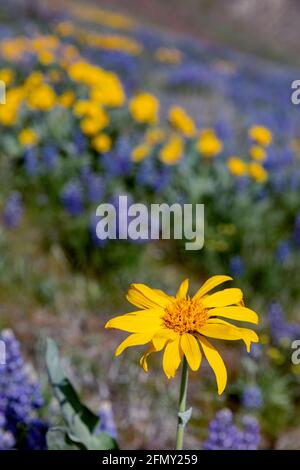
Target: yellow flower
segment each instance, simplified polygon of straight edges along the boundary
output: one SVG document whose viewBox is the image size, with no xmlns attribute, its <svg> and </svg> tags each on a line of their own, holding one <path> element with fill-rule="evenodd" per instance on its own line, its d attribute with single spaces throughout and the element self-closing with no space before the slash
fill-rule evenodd
<svg viewBox="0 0 300 470">
<path fill-rule="evenodd" d="M 119 107 L 123 105 L 125 101 L 125 93 L 122 85 L 119 79 L 115 73 L 107 71 L 99 67 L 90 64 L 87 62 L 81 61 L 72 64 L 68 69 L 68 73 L 72 80 L 83 83 L 90 88 L 90 99 L 100 105 L 115 107 Z"/>
<path fill-rule="evenodd" d="M 181 63 L 182 59 L 182 55 L 181 50 L 162 47 L 155 51 L 155 57 L 159 62 L 173 64 L 177 64 Z"/>
<path fill-rule="evenodd" d="M 266 182 L 268 178 L 268 174 L 264 167 L 259 164 L 260 163 L 255 162 L 251 162 L 248 167 L 248 171 L 250 176 L 255 180 L 260 183 Z"/>
<path fill-rule="evenodd" d="M 6 86 L 10 85 L 14 78 L 14 73 L 11 69 L 5 68 L 4 69 L 0 69 L 0 81 L 4 82 Z"/>
<path fill-rule="evenodd" d="M 218 138 L 213 130 L 214 129 L 204 129 L 201 133 L 200 137 L 197 144 L 197 148 L 200 154 L 201 154 L 205 157 L 211 158 L 217 156 L 223 149 L 223 144 Z"/>
<path fill-rule="evenodd" d="M 94 137 L 92 141 L 92 145 L 94 149 L 100 153 L 104 153 L 108 152 L 111 148 L 112 144 L 111 137 L 106 134 L 102 133 Z"/>
<path fill-rule="evenodd" d="M 184 144 L 183 140 L 180 136 L 176 135 L 172 135 L 174 136 L 171 136 L 168 142 L 164 145 L 160 151 L 159 157 L 162 162 L 168 165 L 172 165 L 175 164 L 180 161 L 183 156 L 184 150 Z"/>
<path fill-rule="evenodd" d="M 247 173 L 247 166 L 245 162 L 238 157 L 233 156 L 228 159 L 227 166 L 229 170 L 233 175 L 238 176 L 245 176 Z"/>
<path fill-rule="evenodd" d="M 68 108 L 72 106 L 75 100 L 75 96 L 73 92 L 70 89 L 69 91 L 65 91 L 59 98 L 59 104 L 63 107 Z"/>
<path fill-rule="evenodd" d="M 22 104 L 24 97 L 24 91 L 23 87 L 17 87 L 11 89 L 7 91 L 6 96 L 6 105 L 1 107 L 0 119 L 0 123 L 6 126 L 13 126 L 16 122 L 18 117 L 18 113 L 19 109 Z"/>
<path fill-rule="evenodd" d="M 264 148 L 258 145 L 254 145 L 250 147 L 249 153 L 251 157 L 252 158 L 257 161 L 264 161 L 266 158 L 266 152 Z"/>
<path fill-rule="evenodd" d="M 143 160 L 150 154 L 151 149 L 146 143 L 142 143 L 144 144 L 139 145 L 132 150 L 131 158 L 132 160 L 133 161 L 137 163 Z"/>
<path fill-rule="evenodd" d="M 30 107 L 37 110 L 44 111 L 49 111 L 55 106 L 56 102 L 56 95 L 53 89 L 49 85 L 45 84 L 42 84 L 36 87 L 38 88 L 33 88 L 30 92 L 27 100 Z"/>
<path fill-rule="evenodd" d="M 68 36 L 72 35 L 75 29 L 75 28 L 72 22 L 68 21 L 61 21 L 55 28 L 56 32 L 60 35 L 65 37 Z"/>
<path fill-rule="evenodd" d="M 236 288 L 231 288 L 207 295 L 211 290 L 226 281 L 233 280 L 228 276 L 214 276 L 203 284 L 193 297 L 188 296 L 188 279 L 182 282 L 175 296 L 170 296 L 162 291 L 150 288 L 142 284 L 132 284 L 126 297 L 128 301 L 140 309 L 114 318 L 107 322 L 105 328 L 116 328 L 131 333 L 119 346 L 115 353 L 118 357 L 127 347 L 149 344 L 148 349 L 141 358 L 140 364 L 147 373 L 148 369 L 147 358 L 151 353 L 160 351 L 165 348 L 163 356 L 163 368 L 168 379 L 173 378 L 184 356 L 193 371 L 199 370 L 203 352 L 209 364 L 215 373 L 219 395 L 224 391 L 227 381 L 227 373 L 225 365 L 221 356 L 207 338 L 211 338 L 227 340 L 243 340 L 249 353 L 252 342 L 258 342 L 258 335 L 251 329 L 238 327 L 222 319 L 224 318 L 258 324 L 258 314 L 243 305 L 243 294 L 241 290 Z"/>
<path fill-rule="evenodd" d="M 155 127 L 157 128 L 152 128 L 148 129 L 145 135 L 145 141 L 149 144 L 154 146 L 162 142 L 165 137 L 165 131 L 161 128 Z"/>
<path fill-rule="evenodd" d="M 90 136 L 95 135 L 103 129 L 106 125 L 105 123 L 100 121 L 97 119 L 89 117 L 86 117 L 81 121 L 80 126 L 83 133 Z"/>
<path fill-rule="evenodd" d="M 196 127 L 194 122 L 190 116 L 186 113 L 184 109 L 178 106 L 173 106 L 169 111 L 169 120 L 172 126 L 176 129 L 182 132 L 182 134 L 186 136 L 186 137 L 190 137 L 194 136 L 196 131 Z"/>
<path fill-rule="evenodd" d="M 158 120 L 159 103 L 158 99 L 154 96 L 150 94 L 146 93 L 141 93 L 130 100 L 129 109 L 132 116 L 137 122 L 141 123 L 150 124 L 154 124 Z"/>
<path fill-rule="evenodd" d="M 27 129 L 24 129 L 19 133 L 18 138 L 19 141 L 22 146 L 29 147 L 33 146 L 37 143 L 38 139 L 38 137 L 35 131 L 29 128 L 25 128 Z"/>
<path fill-rule="evenodd" d="M 253 140 L 257 142 L 259 144 L 263 146 L 268 146 L 272 143 L 273 137 L 271 131 L 267 128 L 263 126 L 254 125 L 256 126 L 252 126 L 249 130 L 249 137 Z"/>
<path fill-rule="evenodd" d="M 45 50 L 41 50 L 38 55 L 38 59 L 41 64 L 46 66 L 51 64 L 55 61 L 55 57 L 53 53 L 49 51 Z"/>
</svg>

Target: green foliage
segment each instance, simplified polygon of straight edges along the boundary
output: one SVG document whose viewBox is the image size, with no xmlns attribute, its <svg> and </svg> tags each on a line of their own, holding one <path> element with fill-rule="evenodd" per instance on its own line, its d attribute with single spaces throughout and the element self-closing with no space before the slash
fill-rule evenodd
<svg viewBox="0 0 300 470">
<path fill-rule="evenodd" d="M 56 397 L 59 403 L 61 411 L 65 424 L 65 428 L 51 428 L 48 433 L 47 438 L 48 446 L 50 450 L 67 449 L 104 450 L 117 449 L 117 442 L 105 432 L 96 433 L 101 420 L 87 407 L 81 403 L 76 391 L 64 373 L 62 368 L 58 349 L 55 343 L 52 339 L 47 339 L 46 362 L 49 379 Z"/>
</svg>

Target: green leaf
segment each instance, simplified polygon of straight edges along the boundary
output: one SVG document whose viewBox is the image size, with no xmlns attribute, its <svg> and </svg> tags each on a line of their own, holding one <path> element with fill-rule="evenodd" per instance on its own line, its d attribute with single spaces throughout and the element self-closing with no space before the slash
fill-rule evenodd
<svg viewBox="0 0 300 470">
<path fill-rule="evenodd" d="M 100 422 L 99 417 L 92 412 L 89 408 L 82 404 L 75 389 L 64 373 L 61 363 L 58 349 L 53 339 L 47 338 L 46 362 L 48 375 L 56 397 L 59 402 L 63 417 L 67 427 L 68 438 L 73 442 L 83 446 L 89 450 L 105 450 L 117 448 L 116 441 L 106 433 L 102 432 L 96 435 L 95 432 Z"/>
<path fill-rule="evenodd" d="M 187 426 L 186 425 L 190 419 L 192 415 L 192 407 L 189 408 L 189 409 L 184 412 L 180 412 L 179 411 L 178 416 L 180 420 L 182 425 L 185 426 Z"/>
<path fill-rule="evenodd" d="M 78 444 L 72 441 L 68 435 L 66 428 L 58 427 L 53 427 L 48 430 L 46 437 L 47 445 L 48 450 L 78 450 L 83 449 Z"/>
</svg>

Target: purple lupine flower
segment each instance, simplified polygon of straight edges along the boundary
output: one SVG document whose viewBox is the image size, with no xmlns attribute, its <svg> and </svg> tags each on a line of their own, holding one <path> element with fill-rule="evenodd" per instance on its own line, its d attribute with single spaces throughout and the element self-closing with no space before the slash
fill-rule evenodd
<svg viewBox="0 0 300 470">
<path fill-rule="evenodd" d="M 82 132 L 78 131 L 74 136 L 73 141 L 78 155 L 80 155 L 86 151 L 88 142 L 87 139 Z"/>
<path fill-rule="evenodd" d="M 6 421 L 3 415 L 1 413 L 0 415 L 0 451 L 7 450 L 9 450 L 13 448 L 15 444 L 15 439 L 12 433 L 8 431 L 5 430 L 5 427 Z"/>
<path fill-rule="evenodd" d="M 74 216 L 78 216 L 83 212 L 84 208 L 83 190 L 80 181 L 76 180 L 72 180 L 66 184 L 63 188 L 61 196 L 61 200 L 64 208 L 70 215 Z"/>
<path fill-rule="evenodd" d="M 156 192 L 160 192 L 161 190 L 165 188 L 169 181 L 170 175 L 170 169 L 166 166 L 162 167 L 158 167 L 154 159 L 148 158 L 139 164 L 137 175 L 137 183 L 140 185 L 146 186 L 150 189 Z"/>
<path fill-rule="evenodd" d="M 263 404 L 263 401 L 261 389 L 256 385 L 247 385 L 244 389 L 242 395 L 242 405 L 246 408 L 250 410 L 253 410 L 261 408 Z"/>
<path fill-rule="evenodd" d="M 233 421 L 233 415 L 231 411 L 227 409 L 219 411 L 209 425 L 209 430 L 208 437 L 204 444 L 204 450 L 255 450 L 259 447 L 260 439 L 260 429 L 258 421 L 254 417 L 246 416 L 242 419 L 242 424 L 241 428 L 236 426 Z"/>
<path fill-rule="evenodd" d="M 276 250 L 275 255 L 276 260 L 280 263 L 284 263 L 290 257 L 292 248 L 291 243 L 289 240 L 282 240 L 278 245 Z"/>
<path fill-rule="evenodd" d="M 117 431 L 114 419 L 111 402 L 107 401 L 103 401 L 101 405 L 99 410 L 100 424 L 96 432 L 98 433 L 102 432 L 106 432 L 107 433 L 112 437 L 116 439 L 117 437 Z"/>
<path fill-rule="evenodd" d="M 99 175 L 94 174 L 96 173 L 91 173 L 87 178 L 86 184 L 87 186 L 87 197 L 90 203 L 100 203 L 102 198 L 103 198 L 104 192 L 104 183 L 103 178 Z"/>
<path fill-rule="evenodd" d="M 298 338 L 300 335 L 300 325 L 290 322 L 286 319 L 283 311 L 279 303 L 272 303 L 269 307 L 267 311 L 267 318 L 269 322 L 270 328 L 270 332 L 272 341 L 275 345 L 279 345 L 283 340 L 287 340 L 291 341 Z"/>
<path fill-rule="evenodd" d="M 296 218 L 294 228 L 294 237 L 296 245 L 300 248 L 300 213 L 299 213 Z"/>
<path fill-rule="evenodd" d="M 30 176 L 36 176 L 39 172 L 40 168 L 38 159 L 37 150 L 36 148 L 29 148 L 24 151 L 24 153 L 23 160 L 26 173 Z"/>
<path fill-rule="evenodd" d="M 9 229 L 13 229 L 17 227 L 20 223 L 23 215 L 23 204 L 21 194 L 18 192 L 12 192 L 6 201 L 3 212 L 3 221 L 5 226 Z"/>
<path fill-rule="evenodd" d="M 50 145 L 46 145 L 43 150 L 43 158 L 45 166 L 48 170 L 53 170 L 55 167 L 57 163 L 58 159 L 58 155 L 57 150 L 54 146 Z"/>
<path fill-rule="evenodd" d="M 101 162 L 106 173 L 108 177 L 115 176 L 127 176 L 131 171 L 133 164 L 131 160 L 131 146 L 128 139 L 126 137 L 122 137 L 118 139 L 118 140 L 113 151 L 108 152 L 104 155 L 101 156 Z"/>
<path fill-rule="evenodd" d="M 40 419 L 34 418 L 27 424 L 26 435 L 24 443 L 24 450 L 47 450 L 46 435 L 49 427 L 47 423 Z"/>
<path fill-rule="evenodd" d="M 234 424 L 232 412 L 228 409 L 224 409 L 218 412 L 217 412 L 214 418 L 209 425 L 209 430 L 208 437 L 204 444 L 203 449 L 206 450 L 228 450 L 237 449 L 240 444 L 240 438 L 241 440 L 240 432 Z"/>
<path fill-rule="evenodd" d="M 229 267 L 230 272 L 232 275 L 237 277 L 242 275 L 244 273 L 245 267 L 244 269 L 244 264 L 242 259 L 240 256 L 236 255 L 236 256 L 231 257 L 230 262 L 230 269 Z"/>
<path fill-rule="evenodd" d="M 257 450 L 259 447 L 261 438 L 260 431 L 260 426 L 258 421 L 255 417 L 251 416 L 244 416 L 242 420 L 243 432 L 242 430 L 241 437 L 240 450 Z"/>
<path fill-rule="evenodd" d="M 5 446 L 13 447 L 17 438 L 17 431 L 20 426 L 25 429 L 32 427 L 36 416 L 36 410 L 43 406 L 43 399 L 41 393 L 40 386 L 31 369 L 24 361 L 20 349 L 20 345 L 11 330 L 3 330 L 0 334 L 0 339 L 5 345 L 5 363 L 0 365 L 0 427 L 3 431 L 0 435 L 0 449 L 4 446 L 2 442 L 5 438 Z M 44 436 L 48 427 L 44 422 Z M 40 448 L 36 442 L 35 448 Z"/>
<path fill-rule="evenodd" d="M 249 355 L 254 361 L 258 361 L 261 357 L 263 352 L 262 349 L 262 345 L 258 343 L 254 343 L 250 345 L 252 346 L 251 347 Z"/>
<path fill-rule="evenodd" d="M 91 168 L 89 164 L 82 166 L 80 173 L 80 178 L 83 184 L 85 190 L 87 194 L 87 198 L 89 202 L 94 203 L 99 203 L 103 197 L 104 193 L 104 181 L 102 177 L 94 172 Z"/>
</svg>

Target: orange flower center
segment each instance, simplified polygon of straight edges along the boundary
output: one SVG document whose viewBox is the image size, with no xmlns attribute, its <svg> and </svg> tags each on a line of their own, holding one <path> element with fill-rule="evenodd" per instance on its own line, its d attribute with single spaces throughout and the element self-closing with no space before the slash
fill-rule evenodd
<svg viewBox="0 0 300 470">
<path fill-rule="evenodd" d="M 203 307 L 203 306 L 200 300 L 186 299 L 179 299 L 172 303 L 168 305 L 165 309 L 165 313 L 162 319 L 166 327 L 175 331 L 181 334 L 189 332 L 194 332 L 200 329 L 206 322 L 208 318 L 208 310 Z"/>
</svg>

